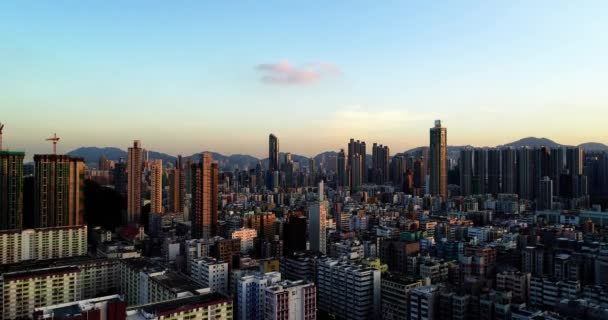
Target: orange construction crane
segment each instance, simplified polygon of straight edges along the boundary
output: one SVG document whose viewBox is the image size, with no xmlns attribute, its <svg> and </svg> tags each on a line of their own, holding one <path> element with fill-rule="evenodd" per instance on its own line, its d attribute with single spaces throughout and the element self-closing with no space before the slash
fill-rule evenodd
<svg viewBox="0 0 608 320">
<path fill-rule="evenodd" d="M 56 134 L 55 132 L 54 135 L 51 137 L 46 139 L 46 141 L 52 141 L 53 145 L 53 154 L 57 155 L 56 148 L 57 143 L 60 139 Z"/>
</svg>

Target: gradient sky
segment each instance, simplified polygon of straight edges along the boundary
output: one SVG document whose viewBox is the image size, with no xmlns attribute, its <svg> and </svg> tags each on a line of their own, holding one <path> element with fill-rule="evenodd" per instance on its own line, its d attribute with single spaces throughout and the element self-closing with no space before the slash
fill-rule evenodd
<svg viewBox="0 0 608 320">
<path fill-rule="evenodd" d="M 167 152 L 189 154 L 203 150 L 266 156 L 268 133 L 273 132 L 280 138 L 281 150 L 306 155 L 345 147 L 349 137 L 390 145 L 392 153 L 428 143 L 428 129 L 438 117 L 448 128 L 448 144 L 498 145 L 527 136 L 548 137 L 566 145 L 590 141 L 608 143 L 608 1 L 202 1 L 107 1 L 0 1 L 0 122 L 5 123 L 5 147 L 24 150 L 29 154 L 51 152 L 51 146 L 43 140 L 56 131 L 61 138 L 59 153 L 81 146 L 114 146 L 125 148 L 135 139 L 141 139 L 145 148 Z"/>
</svg>

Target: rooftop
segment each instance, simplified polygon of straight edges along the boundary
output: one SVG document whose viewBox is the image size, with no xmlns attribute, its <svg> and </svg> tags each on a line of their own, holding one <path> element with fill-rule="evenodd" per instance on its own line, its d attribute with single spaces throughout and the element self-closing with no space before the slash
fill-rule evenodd
<svg viewBox="0 0 608 320">
<path fill-rule="evenodd" d="M 232 299 L 218 293 L 214 292 L 209 294 L 199 295 L 156 303 L 129 308 L 127 312 L 127 319 L 130 320 L 146 319 L 143 315 L 148 314 L 159 316 L 172 314 L 190 310 L 197 308 L 224 303 L 232 303 Z"/>
</svg>

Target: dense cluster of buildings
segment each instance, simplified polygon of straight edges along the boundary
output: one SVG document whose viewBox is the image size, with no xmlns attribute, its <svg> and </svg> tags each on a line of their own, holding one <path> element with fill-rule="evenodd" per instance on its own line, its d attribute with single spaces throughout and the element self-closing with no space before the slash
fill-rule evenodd
<svg viewBox="0 0 608 320">
<path fill-rule="evenodd" d="M 388 146 L 373 142 L 369 156 L 365 141 L 351 139 L 344 150 L 307 159 L 280 152 L 279 137 L 269 135 L 269 158 L 244 168 L 228 168 L 207 153 L 169 163 L 151 157 L 138 140 L 133 143 L 126 160 L 101 157 L 95 165 L 67 155 L 34 155 L 33 171 L 24 169 L 25 153 L 0 150 L 0 319 L 244 319 L 402 319 L 406 320 L 515 319 L 608 319 L 608 212 L 601 210 L 608 197 L 608 152 L 586 152 L 580 147 L 547 147 L 538 146 L 448 149 L 447 128 L 438 120 L 430 130 L 430 146 L 392 155 Z M 84 186 L 88 178 L 125 199 L 121 226 L 111 231 L 87 222 Z"/>
</svg>

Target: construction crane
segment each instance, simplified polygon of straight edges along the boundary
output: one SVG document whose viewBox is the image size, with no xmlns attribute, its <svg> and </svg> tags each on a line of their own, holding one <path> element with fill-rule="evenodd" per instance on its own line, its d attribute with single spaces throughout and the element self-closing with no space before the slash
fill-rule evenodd
<svg viewBox="0 0 608 320">
<path fill-rule="evenodd" d="M 0 151 L 4 150 L 2 148 L 2 134 L 4 126 L 4 124 L 0 123 Z"/>
<path fill-rule="evenodd" d="M 55 134 L 57 133 L 54 133 L 52 137 L 46 139 L 46 141 L 52 141 L 53 145 L 53 154 L 57 155 L 56 148 L 57 142 L 61 139 Z"/>
</svg>

